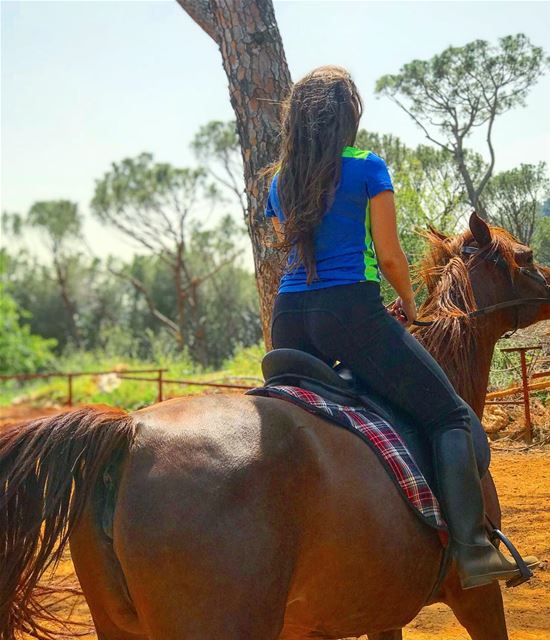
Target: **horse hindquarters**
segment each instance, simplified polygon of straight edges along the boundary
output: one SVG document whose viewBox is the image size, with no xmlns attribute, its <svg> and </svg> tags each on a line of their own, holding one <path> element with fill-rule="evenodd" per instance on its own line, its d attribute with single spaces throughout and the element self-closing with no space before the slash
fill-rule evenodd
<svg viewBox="0 0 550 640">
<path fill-rule="evenodd" d="M 155 427 L 142 426 L 138 445 L 130 457 L 119 487 L 114 527 L 115 547 L 134 604 L 149 640 L 208 640 L 223 637 L 233 640 L 275 640 L 280 634 L 297 545 L 295 521 L 292 507 L 293 471 L 298 465 L 293 453 L 287 449 L 284 424 L 273 427 L 279 434 L 264 433 L 250 399 L 199 398 L 188 402 L 178 415 L 155 420 Z"/>
<path fill-rule="evenodd" d="M 310 637 L 340 638 L 394 629 L 409 622 L 427 600 L 438 573 L 441 549 L 436 533 L 423 524 L 407 505 L 373 453 L 357 437 L 283 401 L 245 396 L 233 398 L 201 398 L 174 404 L 175 413 L 159 404 L 153 421 L 143 414 L 138 441 L 130 454 L 119 488 L 114 527 L 114 545 L 133 604 L 149 640 L 207 640 L 220 637 L 245 640 L 294 639 Z"/>
</svg>

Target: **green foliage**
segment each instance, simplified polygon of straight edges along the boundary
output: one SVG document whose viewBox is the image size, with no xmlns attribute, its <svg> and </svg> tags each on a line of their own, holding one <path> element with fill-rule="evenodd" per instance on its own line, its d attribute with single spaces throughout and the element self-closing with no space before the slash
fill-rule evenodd
<svg viewBox="0 0 550 640">
<path fill-rule="evenodd" d="M 112 225 L 147 249 L 164 251 L 173 256 L 172 242 L 183 242 L 183 231 L 181 227 L 195 200 L 205 185 L 205 173 L 204 169 L 177 168 L 165 163 L 155 163 L 152 153 L 143 153 L 135 158 L 127 158 L 119 163 L 112 163 L 111 171 L 105 173 L 102 179 L 96 181 L 95 191 L 91 204 L 92 211 L 100 222 Z"/>
<path fill-rule="evenodd" d="M 406 110 L 423 128 L 432 127 L 439 131 L 448 146 L 454 145 L 457 131 L 467 136 L 473 128 L 481 126 L 494 116 L 505 112 L 517 105 L 523 105 L 529 89 L 543 73 L 550 60 L 544 53 L 542 48 L 534 46 L 524 34 L 500 38 L 498 47 L 492 46 L 487 41 L 476 40 L 461 47 L 449 47 L 429 60 L 415 60 L 404 65 L 398 74 L 382 76 L 376 83 L 376 92 L 387 95 L 398 102 L 400 96 L 406 98 L 409 105 Z"/>
<path fill-rule="evenodd" d="M 218 366 L 231 355 L 238 344 L 248 345 L 257 343 L 261 336 L 256 285 L 253 274 L 234 263 L 226 264 L 201 285 L 195 310 L 187 302 L 185 332 L 188 337 L 184 350 L 180 350 L 172 335 L 152 316 L 142 295 L 125 279 L 116 277 L 95 261 L 82 260 L 73 269 L 76 287 L 76 300 L 80 308 L 79 323 L 85 349 L 111 357 L 125 357 L 145 359 L 161 362 L 175 358 L 194 359 L 198 348 L 196 332 L 203 330 L 204 355 L 203 365 Z M 17 302 L 33 314 L 28 321 L 33 333 L 56 338 L 59 343 L 58 353 L 74 351 L 74 345 L 68 338 L 68 331 L 64 315 L 60 312 L 62 301 L 49 268 L 22 255 L 11 261 L 10 279 Z M 119 270 L 141 279 L 150 290 L 154 304 L 164 313 L 174 315 L 177 302 L 172 286 L 170 269 L 159 256 L 138 256 L 125 265 L 119 266 Z M 225 246 L 214 231 L 206 235 L 198 234 L 192 245 L 191 258 L 199 275 L 208 268 L 208 252 Z"/>
<path fill-rule="evenodd" d="M 139 294 L 152 319 L 169 333 L 180 351 L 187 347 L 193 359 L 205 366 L 228 356 L 223 347 L 213 354 L 206 336 L 211 328 L 207 322 L 216 320 L 207 307 L 213 307 L 209 293 L 219 287 L 219 282 L 230 270 L 238 284 L 242 281 L 235 260 L 240 252 L 237 247 L 238 237 L 242 232 L 227 215 L 214 229 L 205 224 L 204 206 L 221 200 L 217 187 L 207 183 L 205 169 L 176 168 L 164 163 L 155 163 L 151 154 L 144 153 L 134 159 L 128 158 L 116 165 L 97 183 L 91 206 L 96 216 L 103 222 L 114 226 L 149 252 L 148 256 L 137 256 L 133 263 L 122 268 L 110 265 L 111 272 L 130 283 Z M 226 139 L 231 131 L 224 125 L 218 128 L 214 122 L 207 137 L 217 154 L 227 144 L 234 145 Z M 229 299 L 225 317 L 232 319 L 233 302 Z M 198 202 L 203 208 L 200 218 L 194 213 Z M 240 341 L 242 336 L 235 333 L 235 340 Z M 241 292 L 236 292 L 238 302 Z M 229 349 L 235 344 L 229 341 Z"/>
<path fill-rule="evenodd" d="M 223 363 L 222 369 L 226 372 L 234 376 L 259 378 L 259 380 L 263 380 L 261 369 L 261 362 L 265 354 L 265 347 L 263 343 L 246 347 L 238 347 L 232 357 Z"/>
<path fill-rule="evenodd" d="M 0 229 L 3 234 L 10 235 L 15 237 L 19 237 L 21 235 L 24 224 L 24 220 L 22 215 L 18 213 L 11 213 L 3 211 L 1 215 L 0 224 Z"/>
<path fill-rule="evenodd" d="M 535 228 L 531 244 L 531 248 L 533 249 L 535 259 L 543 265 L 550 266 L 550 216 L 540 216 L 536 219 Z"/>
<path fill-rule="evenodd" d="M 550 195 L 550 180 L 548 179 L 546 163 L 541 162 L 536 165 L 523 163 L 518 167 L 495 175 L 488 183 L 484 197 L 489 214 L 489 219 L 493 224 L 506 228 L 522 243 L 529 245 L 532 239 L 537 218 L 541 213 L 541 202 Z"/>
<path fill-rule="evenodd" d="M 211 121 L 199 128 L 190 146 L 196 154 L 199 161 L 202 165 L 208 165 L 210 161 L 217 159 L 231 164 L 234 160 L 234 156 L 240 153 L 240 146 L 238 138 L 236 123 L 235 121 Z M 239 169 L 243 169 L 240 165 Z"/>
<path fill-rule="evenodd" d="M 53 362 L 52 350 L 56 343 L 54 339 L 45 339 L 40 336 L 32 334 L 29 325 L 24 322 L 30 315 L 19 308 L 15 300 L 9 293 L 4 283 L 0 282 L 0 372 L 8 374 L 23 373 L 34 373 L 44 369 Z"/>
<path fill-rule="evenodd" d="M 414 149 L 406 146 L 398 137 L 386 134 L 382 135 L 360 130 L 356 139 L 357 146 L 374 151 L 386 161 L 390 170 L 395 189 L 396 206 L 398 214 L 398 227 L 401 243 L 411 262 L 415 262 L 425 250 L 425 243 L 418 231 L 426 228 L 430 225 L 445 233 L 454 233 L 457 229 L 457 225 L 465 210 L 465 190 L 451 154 L 445 150 L 421 145 Z"/>
<path fill-rule="evenodd" d="M 53 264 L 42 264 L 33 256 L 23 250 L 9 258 L 7 269 L 12 291 L 19 305 L 30 312 L 31 316 L 29 322 L 32 332 L 55 339 L 58 345 L 57 354 L 74 343 L 71 333 L 71 327 L 65 310 L 61 288 L 58 283 L 56 269 Z M 106 326 L 117 323 L 119 319 L 117 309 L 113 302 L 123 296 L 125 291 L 116 278 L 105 272 L 102 264 L 97 260 L 75 254 L 64 258 L 65 271 L 67 278 L 65 283 L 78 314 L 74 319 L 81 335 L 81 347 L 94 348 L 97 334 L 101 333 Z"/>
<path fill-rule="evenodd" d="M 498 46 L 492 46 L 486 41 L 476 40 L 461 47 L 450 47 L 428 60 L 414 60 L 404 65 L 398 73 L 383 76 L 376 83 L 376 93 L 388 97 L 404 110 L 423 131 L 428 139 L 450 153 L 463 179 L 470 204 L 485 217 L 486 213 L 481 196 L 492 174 L 495 162 L 495 153 L 492 141 L 492 134 L 495 118 L 516 106 L 523 105 L 528 92 L 549 66 L 550 59 L 541 48 L 533 45 L 524 34 L 500 38 Z M 489 160 L 480 173 L 480 166 L 471 167 L 464 143 L 474 130 L 484 126 Z"/>
<path fill-rule="evenodd" d="M 78 237 L 81 231 L 82 221 L 79 213 L 77 204 L 64 200 L 58 200 L 56 201 L 46 201 L 36 202 L 31 208 L 28 214 L 26 222 L 30 226 L 40 230 L 45 234 L 55 250 L 60 249 L 64 242 L 69 239 Z"/>
<path fill-rule="evenodd" d="M 37 231 L 42 239 L 50 254 L 50 258 L 54 267 L 51 280 L 56 283 L 57 292 L 61 299 L 65 325 L 72 341 L 77 345 L 81 346 L 81 337 L 78 325 L 78 308 L 75 302 L 73 274 L 72 266 L 74 262 L 78 260 L 76 246 L 80 239 L 82 227 L 82 220 L 77 204 L 66 200 L 37 201 L 30 209 L 26 217 L 16 214 L 4 214 L 2 227 L 11 235 L 17 238 L 22 236 L 25 230 Z M 51 291 L 51 283 L 46 287 Z"/>
<path fill-rule="evenodd" d="M 165 379 L 183 379 L 197 381 L 198 385 L 185 385 L 165 384 L 164 389 L 165 398 L 201 393 L 213 389 L 199 385 L 201 381 L 225 381 L 232 382 L 234 378 L 244 378 L 243 383 L 252 385 L 256 384 L 255 378 L 261 380 L 260 363 L 265 351 L 259 344 L 249 347 L 238 347 L 233 357 L 226 360 L 220 369 L 201 370 L 187 358 L 179 356 L 161 362 L 128 358 L 105 357 L 101 352 L 88 352 L 74 351 L 63 356 L 57 362 L 57 370 L 62 372 L 77 371 L 95 372 L 117 370 L 122 372 L 132 369 L 147 369 L 161 366 L 167 370 L 164 374 Z M 149 381 L 122 380 L 118 381 L 111 376 L 90 375 L 73 378 L 73 399 L 75 403 L 104 403 L 132 410 L 155 402 L 157 398 L 157 383 Z M 16 384 L 0 384 L 0 406 L 20 401 L 39 406 L 48 403 L 64 404 L 67 399 L 68 388 L 66 378 L 53 378 L 45 380 L 41 380 Z M 143 377 L 155 377 L 156 374 L 143 373 Z"/>
<path fill-rule="evenodd" d="M 221 191 L 217 191 L 218 200 L 225 202 L 237 202 L 243 215 L 243 219 L 248 223 L 246 199 L 243 180 L 243 167 L 241 150 L 237 130 L 236 121 L 211 121 L 200 128 L 190 144 L 198 161 L 222 189 L 232 195 L 231 201 L 225 197 Z"/>
</svg>

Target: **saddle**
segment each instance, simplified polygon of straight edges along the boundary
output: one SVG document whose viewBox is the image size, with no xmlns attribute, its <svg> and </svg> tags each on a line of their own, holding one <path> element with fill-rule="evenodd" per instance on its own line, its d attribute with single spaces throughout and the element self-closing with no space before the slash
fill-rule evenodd
<svg viewBox="0 0 550 640">
<path fill-rule="evenodd" d="M 434 474 L 430 444 L 421 427 L 414 420 L 371 389 L 348 369 L 340 364 L 333 368 L 308 353 L 293 349 L 277 349 L 269 352 L 263 357 L 262 368 L 266 387 L 278 385 L 287 385 L 296 386 L 313 392 L 337 404 L 350 406 L 364 406 L 388 422 L 404 441 L 420 470 L 430 485 L 434 486 Z M 481 478 L 486 472 L 490 461 L 490 450 L 487 438 L 472 408 L 465 403 L 470 413 L 476 419 L 472 420 L 472 435 L 478 469 Z"/>
</svg>

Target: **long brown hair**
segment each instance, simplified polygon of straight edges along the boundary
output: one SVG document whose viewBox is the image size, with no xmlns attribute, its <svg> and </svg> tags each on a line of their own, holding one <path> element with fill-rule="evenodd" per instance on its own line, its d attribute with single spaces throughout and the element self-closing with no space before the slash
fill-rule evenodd
<svg viewBox="0 0 550 640">
<path fill-rule="evenodd" d="M 363 107 L 359 93 L 350 75 L 344 68 L 332 64 L 314 69 L 293 85 L 292 89 L 283 102 L 281 114 L 281 135 L 279 159 L 262 173 L 273 176 L 279 170 L 277 191 L 284 216 L 284 240 L 274 245 L 287 253 L 294 249 L 289 268 L 293 269 L 303 264 L 306 270 L 308 285 L 317 277 L 314 247 L 314 233 L 323 215 L 332 203 L 335 190 L 341 175 L 341 155 L 344 147 L 353 145 L 356 136 Z"/>
</svg>

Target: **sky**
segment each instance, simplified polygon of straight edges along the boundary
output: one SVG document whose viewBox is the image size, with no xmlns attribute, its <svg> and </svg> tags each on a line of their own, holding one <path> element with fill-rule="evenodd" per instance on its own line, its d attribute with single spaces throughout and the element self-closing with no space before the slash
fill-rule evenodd
<svg viewBox="0 0 550 640">
<path fill-rule="evenodd" d="M 228 120 L 233 118 L 221 56 L 215 44 L 173 0 L 65 1 L 61 2 L 1 0 L 1 206 L 4 211 L 26 213 L 35 200 L 68 199 L 77 202 L 86 219 L 86 235 L 96 255 L 114 254 L 127 258 L 134 249 L 118 233 L 95 222 L 88 211 L 95 183 L 113 163 L 149 150 L 157 160 L 184 167 L 196 164 L 188 144 L 200 126 L 211 120 Z M 496 43 L 500 36 L 523 32 L 538 46 L 548 43 L 550 2 L 492 2 L 344 1 L 274 1 L 275 13 L 293 80 L 322 64 L 333 63 L 348 67 L 363 97 L 365 108 L 361 127 L 382 133 L 393 133 L 412 146 L 424 141 L 422 132 L 388 99 L 374 96 L 375 81 L 415 58 L 427 59 L 450 45 L 459 46 L 478 38 Z M 495 128 L 496 170 L 510 169 L 524 162 L 550 161 L 550 77 L 546 76 L 531 90 L 525 106 L 498 117 Z M 482 140 L 475 138 L 471 145 L 486 155 Z"/>
</svg>

